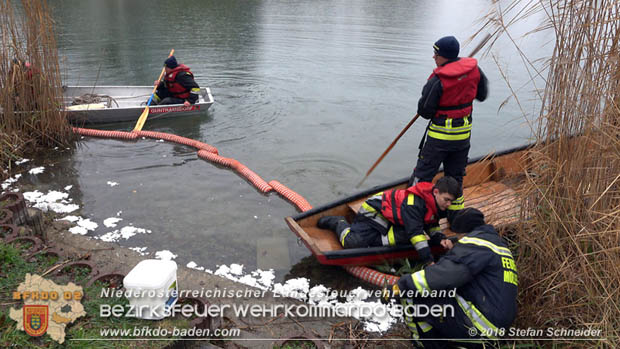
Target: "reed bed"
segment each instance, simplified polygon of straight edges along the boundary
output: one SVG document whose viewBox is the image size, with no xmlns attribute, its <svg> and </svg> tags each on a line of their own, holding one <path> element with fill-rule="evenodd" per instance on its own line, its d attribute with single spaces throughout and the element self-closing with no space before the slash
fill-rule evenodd
<svg viewBox="0 0 620 349">
<path fill-rule="evenodd" d="M 580 1 L 576 0 L 533 2 L 517 0 L 502 8 L 497 1 L 482 31 L 491 29 L 497 37 L 510 34 L 511 25 L 535 13 L 544 13 L 545 21 L 531 32 L 552 31 L 556 37 L 553 54 L 544 64 L 537 66 L 524 56 L 523 61 L 531 72 L 543 73 L 545 83 L 544 92 L 540 95 L 542 108 L 532 127 L 537 145 L 527 153 L 531 166 L 525 173 L 525 184 L 520 193 L 522 219 L 514 236 L 520 280 L 519 313 L 515 326 L 522 328 L 547 329 L 551 327 L 558 329 L 600 329 L 602 340 L 594 338 L 585 341 L 567 340 L 561 346 L 587 348 L 620 347 L 620 68 L 619 46 L 620 4 L 617 0 Z M 559 343 L 540 342 L 535 345 L 554 346 Z"/>
<path fill-rule="evenodd" d="M 0 35 L 1 39 L 0 66 L 0 168 L 8 168 L 10 172 L 11 161 L 47 148 L 70 145 L 74 137 L 65 115 L 59 108 L 62 95 L 62 86 L 54 27 L 50 12 L 45 0 L 14 1 L 0 0 Z M 1 171 L 0 177 L 8 174 Z"/>
</svg>

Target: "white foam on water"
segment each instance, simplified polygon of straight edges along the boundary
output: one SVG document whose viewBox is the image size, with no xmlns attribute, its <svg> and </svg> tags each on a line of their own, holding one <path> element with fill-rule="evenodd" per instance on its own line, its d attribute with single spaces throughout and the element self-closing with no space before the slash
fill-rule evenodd
<svg viewBox="0 0 620 349">
<path fill-rule="evenodd" d="M 68 216 L 63 219 L 65 219 L 74 222 L 76 222 L 77 225 L 68 230 L 73 234 L 82 235 L 86 235 L 90 231 L 95 230 L 98 226 L 98 224 L 94 222 L 89 219 L 85 219 L 81 217 L 73 216 Z"/>
<path fill-rule="evenodd" d="M 113 230 L 115 231 L 108 232 L 100 236 L 96 237 L 96 238 L 106 242 L 117 242 L 120 238 L 121 236 L 119 230 Z"/>
<path fill-rule="evenodd" d="M 107 180 L 107 185 L 112 186 L 110 187 L 118 186 L 119 184 L 118 182 L 108 181 Z"/>
<path fill-rule="evenodd" d="M 190 261 L 186 266 L 186 267 L 197 270 L 201 271 L 205 269 L 203 268 L 205 267 L 199 266 L 193 261 Z"/>
<path fill-rule="evenodd" d="M 122 221 L 122 218 L 112 217 L 108 217 L 110 218 L 106 218 L 103 222 L 104 226 L 108 227 L 109 228 L 114 228 L 116 227 L 118 222 Z"/>
<path fill-rule="evenodd" d="M 24 198 L 31 203 L 33 207 L 41 209 L 43 211 L 53 211 L 59 213 L 68 213 L 73 212 L 79 209 L 79 205 L 74 204 L 70 204 L 71 199 L 67 200 L 69 196 L 68 193 L 50 190 L 46 195 L 36 190 L 35 191 L 23 193 Z"/>
<path fill-rule="evenodd" d="M 309 289 L 309 280 L 306 278 L 296 278 L 287 280 L 284 284 L 276 283 L 273 287 L 273 292 L 282 296 L 296 299 L 301 300 L 306 300 L 308 295 Z"/>
<path fill-rule="evenodd" d="M 88 230 L 95 230 L 98 226 L 98 224 L 94 222 L 89 219 L 80 219 L 77 223 L 78 225 L 87 229 Z"/>
<path fill-rule="evenodd" d="M 69 230 L 72 234 L 81 235 L 86 235 L 88 232 L 88 230 L 83 227 L 77 226 L 75 226 L 69 229 Z"/>
<path fill-rule="evenodd" d="M 147 255 L 148 253 L 144 251 L 148 248 L 146 247 L 132 247 L 128 249 L 135 251 L 135 252 L 139 253 L 142 256 Z"/>
<path fill-rule="evenodd" d="M 44 172 L 45 167 L 35 167 L 37 168 L 33 168 L 28 171 L 29 174 L 33 174 L 34 175 L 39 174 Z"/>
<path fill-rule="evenodd" d="M 59 220 L 65 220 L 71 222 L 76 222 L 81 218 L 77 216 L 70 215 L 62 218 L 56 219 Z"/>
<path fill-rule="evenodd" d="M 373 291 L 369 291 L 360 287 L 346 292 L 346 298 L 344 302 L 339 301 L 338 296 L 342 291 L 333 290 L 323 285 L 317 285 L 310 288 L 309 278 L 298 278 L 290 279 L 283 283 L 273 283 L 275 276 L 273 270 L 264 271 L 260 269 L 243 275 L 243 266 L 239 264 L 233 264 L 229 266 L 220 264 L 215 272 L 205 268 L 205 272 L 227 278 L 231 280 L 272 292 L 279 295 L 304 301 L 314 306 L 345 309 L 347 314 L 351 315 L 362 322 L 366 331 L 373 332 L 384 332 L 401 319 L 396 317 L 391 313 L 392 305 L 385 305 L 377 301 L 368 301 Z"/>
<path fill-rule="evenodd" d="M 174 254 L 168 250 L 163 250 L 155 252 L 155 256 L 156 258 L 164 260 L 171 260 L 176 258 L 177 256 L 178 255 Z"/>
<path fill-rule="evenodd" d="M 31 160 L 29 159 L 23 158 L 25 159 L 23 159 L 16 161 L 15 162 L 16 165 L 20 165 L 29 161 Z"/>
<path fill-rule="evenodd" d="M 121 238 L 126 240 L 135 235 L 140 234 L 149 234 L 153 231 L 147 229 L 130 226 L 125 226 L 120 229 L 121 230 L 117 229 L 112 231 L 95 238 L 108 242 L 118 242 Z"/>
<path fill-rule="evenodd" d="M 21 174 L 17 174 L 13 177 L 11 177 L 7 179 L 1 184 L 2 190 L 6 190 L 8 188 L 19 179 L 22 175 Z"/>
</svg>

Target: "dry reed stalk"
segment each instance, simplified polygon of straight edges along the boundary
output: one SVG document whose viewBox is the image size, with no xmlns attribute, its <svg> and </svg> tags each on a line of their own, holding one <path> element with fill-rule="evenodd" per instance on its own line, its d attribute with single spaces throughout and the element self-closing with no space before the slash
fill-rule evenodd
<svg viewBox="0 0 620 349">
<path fill-rule="evenodd" d="M 66 115 L 60 109 L 62 94 L 62 85 L 59 67 L 58 54 L 53 23 L 49 9 L 45 0 L 34 0 L 18 2 L 7 0 L 0 0 L 0 82 L 0 163 L 3 168 L 11 164 L 10 160 L 18 159 L 26 154 L 35 152 L 49 147 L 69 145 L 74 138 L 72 131 L 66 120 Z M 25 62 L 30 63 L 30 68 L 26 67 Z"/>
<path fill-rule="evenodd" d="M 569 342 L 571 347 L 620 347 L 620 61 L 618 51 L 620 40 L 620 2 L 613 0 L 583 1 L 575 0 L 559 1 L 544 2 L 513 1 L 508 9 L 500 9 L 501 2 L 496 2 L 496 11 L 490 15 L 486 27 L 496 27 L 496 36 L 509 32 L 510 25 L 533 13 L 544 13 L 546 21 L 532 31 L 551 30 L 555 37 L 554 52 L 546 66 L 547 74 L 541 110 L 534 129 L 538 146 L 528 152 L 532 166 L 525 174 L 525 185 L 520 193 L 523 220 L 515 236 L 518 247 L 516 253 L 520 281 L 519 314 L 516 325 L 521 328 L 587 328 L 600 329 L 605 340 Z M 554 345 L 547 342 L 538 344 Z M 525 59 L 526 64 L 534 64 Z"/>
</svg>

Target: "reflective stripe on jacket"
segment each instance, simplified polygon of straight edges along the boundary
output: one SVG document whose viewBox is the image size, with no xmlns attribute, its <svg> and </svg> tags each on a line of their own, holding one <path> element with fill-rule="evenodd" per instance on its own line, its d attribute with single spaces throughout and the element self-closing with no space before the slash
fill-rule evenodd
<svg viewBox="0 0 620 349">
<path fill-rule="evenodd" d="M 461 309 L 473 325 L 478 329 L 478 333 L 492 334 L 499 333 L 496 329 L 510 327 L 516 316 L 517 306 L 516 301 L 518 286 L 517 268 L 510 250 L 502 239 L 491 225 L 482 225 L 464 237 L 444 256 L 435 264 L 415 273 L 403 276 L 398 283 L 398 287 L 402 290 L 416 290 L 420 292 L 435 290 L 447 290 L 456 289 L 456 300 Z"/>
<path fill-rule="evenodd" d="M 426 212 L 424 216 L 424 224 L 430 224 L 438 222 L 437 209 L 434 197 L 432 193 L 433 188 L 433 184 L 429 182 L 418 182 L 420 183 L 406 189 L 394 189 L 388 190 L 383 193 L 381 212 L 384 217 L 391 222 L 404 226 L 401 211 L 401 206 L 406 197 L 409 205 L 413 205 L 415 199 L 414 195 L 421 197 L 426 203 Z"/>
<path fill-rule="evenodd" d="M 477 66 L 477 61 L 472 58 L 460 58 L 460 59 L 435 68 L 429 79 L 437 76 L 441 82 L 442 90 L 437 109 L 428 130 L 428 136 L 434 138 L 444 140 L 455 141 L 468 139 L 471 133 L 472 123 L 471 115 L 472 109 L 472 103 L 476 96 L 478 85 L 481 79 L 480 72 Z"/>
</svg>

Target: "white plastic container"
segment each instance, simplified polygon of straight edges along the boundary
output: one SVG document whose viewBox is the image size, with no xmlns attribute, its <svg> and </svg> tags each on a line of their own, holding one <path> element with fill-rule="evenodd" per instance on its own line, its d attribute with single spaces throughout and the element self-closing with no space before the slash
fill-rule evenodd
<svg viewBox="0 0 620 349">
<path fill-rule="evenodd" d="M 124 278 L 123 283 L 126 291 L 125 293 L 132 308 L 133 314 L 128 314 L 143 319 L 157 320 L 162 319 L 168 315 L 168 310 L 175 305 L 178 298 L 177 271 L 177 262 L 171 261 L 149 259 L 139 262 Z"/>
</svg>

